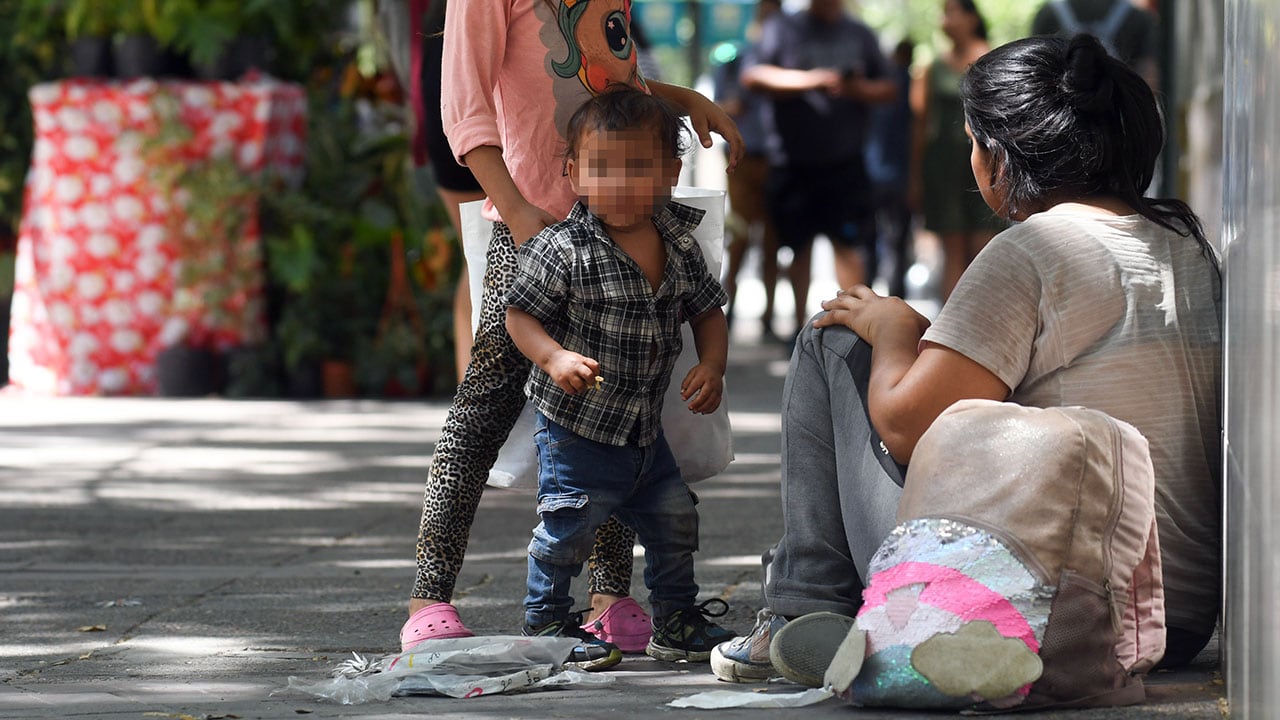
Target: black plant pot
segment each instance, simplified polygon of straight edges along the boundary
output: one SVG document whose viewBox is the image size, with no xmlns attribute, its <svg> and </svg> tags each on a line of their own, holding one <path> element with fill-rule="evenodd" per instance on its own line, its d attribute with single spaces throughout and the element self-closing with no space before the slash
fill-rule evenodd
<svg viewBox="0 0 1280 720">
<path fill-rule="evenodd" d="M 323 375 L 320 361 L 302 362 L 298 367 L 287 370 L 285 374 L 286 382 L 286 390 L 288 397 L 298 399 L 311 399 L 323 396 Z"/>
<path fill-rule="evenodd" d="M 161 76 L 165 71 L 164 61 L 159 45 L 153 37 L 146 35 L 128 35 L 116 39 L 113 48 L 114 71 L 117 77 L 127 79 Z"/>
<path fill-rule="evenodd" d="M 220 392 L 225 382 L 225 370 L 222 357 L 211 350 L 183 345 L 176 345 L 161 350 L 156 357 L 156 372 L 160 395 L 168 397 L 200 397 Z"/>
<path fill-rule="evenodd" d="M 236 78 L 253 70 L 268 72 L 273 54 L 273 48 L 271 42 L 266 36 L 258 35 L 248 35 L 237 38 L 232 45 L 238 61 Z"/>
<path fill-rule="evenodd" d="M 224 395 L 229 398 L 280 397 L 281 372 L 278 354 L 273 346 L 266 344 L 254 346 L 239 346 L 231 348 L 226 354 L 226 381 Z"/>
<path fill-rule="evenodd" d="M 234 81 L 252 69 L 266 70 L 271 54 L 271 45 L 265 37 L 249 35 L 235 38 L 211 63 L 193 63 L 196 76 L 200 79 L 214 81 Z"/>
<path fill-rule="evenodd" d="M 72 42 L 70 47 L 71 65 L 71 72 L 74 77 L 108 78 L 113 76 L 111 42 L 109 38 L 89 36 L 78 38 Z"/>
</svg>

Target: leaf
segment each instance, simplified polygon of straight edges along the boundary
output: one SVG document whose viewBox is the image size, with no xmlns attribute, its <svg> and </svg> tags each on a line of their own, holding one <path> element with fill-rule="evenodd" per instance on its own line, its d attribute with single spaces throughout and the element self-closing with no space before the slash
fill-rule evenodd
<svg viewBox="0 0 1280 720">
<path fill-rule="evenodd" d="M 103 624 L 97 624 L 93 625 L 88 625 L 77 627 L 77 632 L 102 632 L 107 630 L 107 625 Z"/>
</svg>

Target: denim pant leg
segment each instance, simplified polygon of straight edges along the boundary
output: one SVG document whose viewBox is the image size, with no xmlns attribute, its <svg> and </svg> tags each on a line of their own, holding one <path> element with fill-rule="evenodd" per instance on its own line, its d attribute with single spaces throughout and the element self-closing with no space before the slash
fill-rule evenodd
<svg viewBox="0 0 1280 720">
<path fill-rule="evenodd" d="M 896 465 L 882 448 L 872 428 L 866 406 L 866 387 L 870 372 L 871 347 L 843 326 L 817 329 L 808 324 L 799 335 L 784 387 L 782 414 L 782 491 L 784 534 L 776 548 L 765 586 L 766 601 L 774 612 L 789 617 L 823 610 L 853 616 L 861 604 L 861 593 L 870 559 L 894 526 L 904 469 Z"/>
<path fill-rule="evenodd" d="M 629 448 L 611 446 L 581 437 L 537 413 L 535 437 L 539 461 L 538 511 L 541 521 L 535 529 L 529 547 L 527 593 L 525 600 L 525 623 L 534 626 L 567 618 L 574 602 L 570 594 L 572 578 L 578 575 L 592 547 L 596 531 L 625 499 L 635 474 Z"/>
<path fill-rule="evenodd" d="M 644 580 L 650 591 L 650 603 L 655 617 L 662 618 L 677 610 L 692 607 L 699 589 L 695 581 L 693 553 L 698 549 L 699 521 L 694 496 L 684 481 L 664 435 L 660 434 L 656 442 L 646 447 L 634 449 L 639 459 L 639 480 L 631 497 L 615 511 L 617 517 L 635 529 L 638 537 L 645 550 L 646 562 Z"/>
</svg>

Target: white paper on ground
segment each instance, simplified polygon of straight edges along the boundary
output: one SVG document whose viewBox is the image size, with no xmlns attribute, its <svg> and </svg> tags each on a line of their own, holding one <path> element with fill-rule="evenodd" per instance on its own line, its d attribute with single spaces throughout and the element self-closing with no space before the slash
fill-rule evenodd
<svg viewBox="0 0 1280 720">
<path fill-rule="evenodd" d="M 834 697 L 833 693 L 827 689 L 808 689 L 798 693 L 763 693 L 726 690 L 718 690 L 699 693 L 674 700 L 667 704 L 672 707 L 706 709 L 751 708 L 769 709 L 807 707 Z"/>
</svg>

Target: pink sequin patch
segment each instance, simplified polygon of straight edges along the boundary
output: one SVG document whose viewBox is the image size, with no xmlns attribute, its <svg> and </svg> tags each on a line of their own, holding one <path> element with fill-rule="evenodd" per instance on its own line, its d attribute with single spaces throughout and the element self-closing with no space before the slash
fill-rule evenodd
<svg viewBox="0 0 1280 720">
<path fill-rule="evenodd" d="M 919 604 L 932 606 L 952 613 L 965 622 L 983 620 L 992 623 L 1002 636 L 1023 640 L 1032 651 L 1038 653 L 1039 645 L 1031 626 L 1010 601 L 981 583 L 953 568 L 926 563 L 904 562 L 873 574 L 871 585 L 863 593 L 864 605 L 859 615 L 887 603 L 889 593 L 898 588 L 914 584 L 926 585 L 918 597 Z"/>
</svg>

